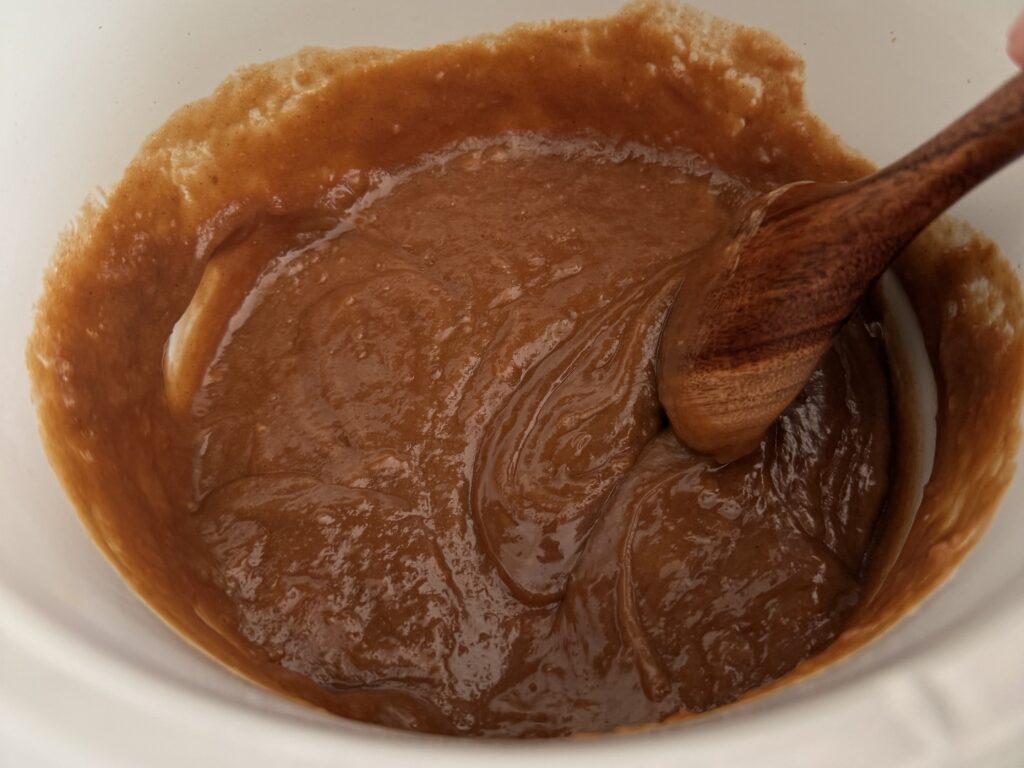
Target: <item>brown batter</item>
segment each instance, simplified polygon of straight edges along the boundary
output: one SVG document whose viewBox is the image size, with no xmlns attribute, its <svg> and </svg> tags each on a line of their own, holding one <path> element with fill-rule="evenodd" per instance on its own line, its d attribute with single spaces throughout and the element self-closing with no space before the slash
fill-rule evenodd
<svg viewBox="0 0 1024 768">
<path fill-rule="evenodd" d="M 853 319 L 800 396 L 751 456 L 722 467 L 690 453 L 667 430 L 657 399 L 654 364 L 664 315 L 702 251 L 751 195 L 795 178 L 844 179 L 868 169 L 802 108 L 799 61 L 770 36 L 660 5 L 641 5 L 609 20 L 520 28 L 504 36 L 416 53 L 306 51 L 294 60 L 245 70 L 206 101 L 186 107 L 150 139 L 104 206 L 93 206 L 62 245 L 29 349 L 42 427 L 55 466 L 102 547 L 152 606 L 204 649 L 255 680 L 348 717 L 442 733 L 531 736 L 602 730 L 707 710 L 792 672 L 804 673 L 875 636 L 945 575 L 982 529 L 1011 472 L 1021 380 L 1021 299 L 1016 283 L 990 243 L 972 235 L 953 248 L 931 233 L 909 251 L 901 268 L 930 343 L 941 392 L 937 466 L 902 556 L 869 601 L 857 605 L 873 573 L 872 546 L 885 539 L 888 493 L 898 469 L 898 415 L 890 397 L 882 322 L 868 309 Z"/>
</svg>

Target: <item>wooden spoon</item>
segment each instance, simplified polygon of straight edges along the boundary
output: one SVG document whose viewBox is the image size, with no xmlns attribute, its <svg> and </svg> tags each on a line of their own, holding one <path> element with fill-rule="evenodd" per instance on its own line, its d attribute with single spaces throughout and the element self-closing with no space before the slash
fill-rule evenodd
<svg viewBox="0 0 1024 768">
<path fill-rule="evenodd" d="M 832 184 L 801 182 L 782 187 L 751 202 L 733 234 L 712 247 L 683 285 L 669 315 L 660 350 L 659 395 L 677 436 L 691 448 L 726 462 L 754 450 L 773 421 L 792 402 L 863 295 L 907 244 L 929 223 L 972 188 L 1024 152 L 1024 73 L 1017 75 L 949 127 L 911 153 L 873 175 L 854 182 Z"/>
</svg>

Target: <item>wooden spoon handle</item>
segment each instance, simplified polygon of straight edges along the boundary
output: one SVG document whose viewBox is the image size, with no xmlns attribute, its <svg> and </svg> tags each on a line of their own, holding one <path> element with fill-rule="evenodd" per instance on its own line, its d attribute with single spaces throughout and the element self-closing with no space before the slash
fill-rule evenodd
<svg viewBox="0 0 1024 768">
<path fill-rule="evenodd" d="M 1008 81 L 970 111 L 917 149 L 871 176 L 855 184 L 857 195 L 867 206 L 862 221 L 877 218 L 880 257 L 887 253 L 891 257 L 942 212 L 979 183 L 1024 153 L 1024 73 L 1020 73 Z"/>
</svg>

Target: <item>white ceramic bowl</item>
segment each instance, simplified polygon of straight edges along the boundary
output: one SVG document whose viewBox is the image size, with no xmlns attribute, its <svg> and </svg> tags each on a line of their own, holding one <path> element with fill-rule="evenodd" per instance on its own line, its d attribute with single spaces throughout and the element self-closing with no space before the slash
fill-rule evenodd
<svg viewBox="0 0 1024 768">
<path fill-rule="evenodd" d="M 534 761 L 586 766 L 638 765 L 881 766 L 1024 765 L 1024 486 L 1016 479 L 986 537 L 948 584 L 887 636 L 824 674 L 742 708 L 654 734 L 573 742 L 514 744 L 414 736 L 337 720 L 284 701 L 236 679 L 179 640 L 134 597 L 92 546 L 51 473 L 37 439 L 22 353 L 42 272 L 58 234 L 95 186 L 114 183 L 145 135 L 182 103 L 207 94 L 223 76 L 240 65 L 285 55 L 306 44 L 420 46 L 503 27 L 515 21 L 611 13 L 617 0 L 381 0 L 212 3 L 194 0 L 158 5 L 116 0 L 107 3 L 0 3 L 0 478 L 0 766 L 133 766 L 522 765 Z M 890 160 L 944 124 L 1012 73 L 1003 51 L 1005 29 L 1020 4 L 1014 1 L 706 0 L 706 9 L 774 30 L 807 59 L 809 103 L 852 144 L 877 161 Z M 956 211 L 992 235 L 1019 269 L 1024 261 L 1024 165 L 1017 165 L 969 196 Z"/>
</svg>

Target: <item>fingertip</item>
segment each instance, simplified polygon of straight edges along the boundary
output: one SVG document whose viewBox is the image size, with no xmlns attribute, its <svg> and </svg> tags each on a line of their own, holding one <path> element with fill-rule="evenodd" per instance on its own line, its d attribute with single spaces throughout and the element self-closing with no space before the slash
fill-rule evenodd
<svg viewBox="0 0 1024 768">
<path fill-rule="evenodd" d="M 1024 11 L 1017 18 L 1009 30 L 1007 42 L 1007 51 L 1011 59 L 1019 66 L 1024 67 Z"/>
</svg>

